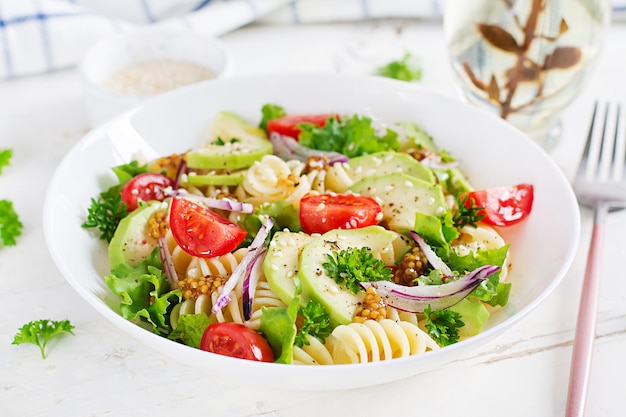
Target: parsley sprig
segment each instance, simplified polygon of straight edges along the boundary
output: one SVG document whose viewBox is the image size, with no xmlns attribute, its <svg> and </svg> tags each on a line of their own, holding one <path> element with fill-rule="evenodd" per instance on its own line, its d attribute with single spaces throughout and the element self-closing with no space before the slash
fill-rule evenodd
<svg viewBox="0 0 626 417">
<path fill-rule="evenodd" d="M 354 157 L 386 150 L 397 150 L 400 145 L 397 132 L 387 128 L 382 136 L 378 133 L 374 126 L 371 118 L 364 116 L 353 115 L 352 117 L 343 116 L 338 119 L 334 116 L 330 116 L 323 127 L 310 123 L 303 123 L 297 126 L 301 130 L 298 139 L 302 145 L 313 149 L 338 152 L 349 157 Z"/>
<path fill-rule="evenodd" d="M 466 324 L 461 319 L 461 315 L 457 312 L 450 310 L 438 310 L 432 311 L 430 304 L 424 311 L 426 322 L 425 326 L 428 333 L 440 346 L 445 346 L 456 343 L 459 339 L 459 334 L 458 329 Z"/>
<path fill-rule="evenodd" d="M 137 161 L 133 161 L 127 164 L 117 166 L 112 169 L 119 181 L 119 184 L 114 185 L 102 192 L 95 198 L 92 197 L 86 220 L 80 226 L 84 228 L 96 228 L 101 232 L 100 239 L 110 242 L 121 220 L 128 215 L 127 207 L 121 198 L 121 191 L 124 185 L 134 177 L 140 174 L 149 171 L 147 165 L 139 165 Z"/>
<path fill-rule="evenodd" d="M 121 220 L 128 215 L 126 204 L 121 199 L 121 184 L 110 188 L 103 192 L 96 198 L 91 198 L 91 203 L 88 209 L 88 215 L 86 221 L 82 223 L 81 227 L 86 228 L 96 228 L 101 232 L 100 239 L 110 242 Z"/>
<path fill-rule="evenodd" d="M 358 282 L 380 281 L 382 280 L 391 281 L 393 274 L 391 270 L 381 260 L 376 258 L 367 247 L 357 248 L 353 247 L 346 250 L 334 251 L 325 255 L 327 262 L 323 263 L 322 266 L 328 276 L 332 278 L 339 284 L 343 285 L 354 294 L 358 293 L 362 288 Z"/>
<path fill-rule="evenodd" d="M 5 246 L 14 246 L 17 242 L 16 238 L 22 234 L 23 225 L 20 220 L 18 215 L 13 206 L 12 201 L 4 199 L 0 201 L 0 247 Z M 9 165 L 12 155 L 12 149 L 5 149 L 0 151 L 0 175 L 2 172 L 3 168 Z"/>
<path fill-rule="evenodd" d="M 3 168 L 9 165 L 12 155 L 12 150 L 10 149 L 3 149 L 5 150 L 0 150 L 0 175 L 2 172 Z"/>
<path fill-rule="evenodd" d="M 470 199 L 468 194 L 463 194 L 457 197 L 457 209 L 453 217 L 454 225 L 459 228 L 467 226 L 477 227 L 477 223 L 485 217 L 484 211 L 484 207 L 477 206 L 474 199 Z"/>
<path fill-rule="evenodd" d="M 16 238 L 22 234 L 23 225 L 20 220 L 18 215 L 15 210 L 11 201 L 7 200 L 0 200 L 0 240 L 4 246 L 12 246 L 16 245 Z"/>
<path fill-rule="evenodd" d="M 422 69 L 421 64 L 418 59 L 409 53 L 406 53 L 402 59 L 393 61 L 378 69 L 378 74 L 386 77 L 408 82 L 419 81 L 422 76 Z"/>
<path fill-rule="evenodd" d="M 310 300 L 300 313 L 303 319 L 303 323 L 295 338 L 294 344 L 299 347 L 310 344 L 306 336 L 310 335 L 317 338 L 323 343 L 330 334 L 332 330 L 330 323 L 330 317 L 323 305 L 313 300 Z"/>
<path fill-rule="evenodd" d="M 48 342 L 54 337 L 64 333 L 69 333 L 73 335 L 74 326 L 70 324 L 69 320 L 55 321 L 47 319 L 32 321 L 22 326 L 14 337 L 12 344 L 18 345 L 25 343 L 31 343 L 39 347 L 43 359 L 46 359 L 46 354 L 45 349 Z"/>
</svg>

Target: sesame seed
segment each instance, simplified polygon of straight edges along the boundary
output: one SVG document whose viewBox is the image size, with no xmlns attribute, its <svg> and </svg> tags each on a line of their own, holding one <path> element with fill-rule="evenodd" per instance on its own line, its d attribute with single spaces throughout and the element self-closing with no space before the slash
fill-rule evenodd
<svg viewBox="0 0 626 417">
<path fill-rule="evenodd" d="M 336 286 L 331 286 L 333 287 L 328 287 L 328 292 L 333 294 L 337 294 L 341 293 L 341 292 L 340 288 Z"/>
<path fill-rule="evenodd" d="M 404 181 L 406 182 L 404 183 L 406 187 L 411 188 L 414 186 L 413 182 L 406 180 L 408 181 Z"/>
<path fill-rule="evenodd" d="M 273 264 L 272 263 L 271 268 L 274 271 L 278 271 L 279 267 L 277 265 Z"/>
<path fill-rule="evenodd" d="M 395 186 L 393 185 L 387 185 L 387 187 L 386 185 L 384 189 L 385 191 L 386 192 L 390 192 L 394 190 Z"/>
<path fill-rule="evenodd" d="M 382 220 L 383 216 L 383 214 L 384 213 L 380 212 L 376 215 L 375 220 L 378 221 Z"/>
<path fill-rule="evenodd" d="M 385 162 L 388 162 L 392 160 L 394 156 L 393 154 L 390 154 L 388 155 L 384 158 Z"/>
</svg>

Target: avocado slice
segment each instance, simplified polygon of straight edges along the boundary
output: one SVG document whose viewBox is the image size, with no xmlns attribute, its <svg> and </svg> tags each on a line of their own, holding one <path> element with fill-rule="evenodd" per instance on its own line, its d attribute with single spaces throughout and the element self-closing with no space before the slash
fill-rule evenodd
<svg viewBox="0 0 626 417">
<path fill-rule="evenodd" d="M 431 136 L 415 123 L 407 122 L 401 125 L 404 132 L 406 139 L 402 145 L 400 150 L 407 151 L 408 149 L 421 147 L 435 152 L 440 153 Z M 462 171 L 457 166 L 449 169 L 435 169 L 433 170 L 441 183 L 445 183 L 449 192 L 455 196 L 465 192 L 471 192 L 474 188 Z"/>
<path fill-rule="evenodd" d="M 108 246 L 108 251 L 110 266 L 113 267 L 117 265 L 127 263 L 133 267 L 137 265 L 141 260 L 145 259 L 158 244 L 157 240 L 149 234 L 147 230 L 148 220 L 156 211 L 165 209 L 163 203 L 155 201 L 142 205 L 127 216 L 121 220 Z"/>
<path fill-rule="evenodd" d="M 459 336 L 462 338 L 470 337 L 480 333 L 483 329 L 490 316 L 490 313 L 483 303 L 465 298 L 455 305 L 448 308 L 448 309 L 456 312 L 461 315 L 461 319 L 464 323 L 463 327 L 459 328 Z"/>
<path fill-rule="evenodd" d="M 398 234 L 378 226 L 370 226 L 364 228 L 343 230 L 337 229 L 328 232 L 306 244 L 301 253 L 298 271 L 298 276 L 302 283 L 303 293 L 324 306 L 333 322 L 337 324 L 347 324 L 352 322 L 357 307 L 365 298 L 365 291 L 354 294 L 341 285 L 337 284 L 334 279 L 327 275 L 322 265 L 327 262 L 326 255 L 334 251 L 339 251 L 354 247 L 358 248 L 367 247 L 374 253 L 382 253 L 392 250 L 392 245 Z"/>
<path fill-rule="evenodd" d="M 395 173 L 364 178 L 351 186 L 349 190 L 355 193 L 376 198 L 382 206 L 383 220 L 389 229 L 402 233 L 413 230 L 415 225 L 415 213 L 419 212 L 428 215 L 440 217 L 446 213 L 447 209 L 442 188 L 438 185 L 401 173 Z"/>
<path fill-rule="evenodd" d="M 435 183 L 435 177 L 431 170 L 409 155 L 405 153 L 401 153 L 390 151 L 383 151 L 350 159 L 348 162 L 339 166 L 336 164 L 328 168 L 326 176 L 326 186 L 336 192 L 345 192 L 349 186 L 365 178 L 375 175 L 380 175 L 396 173 L 403 173 L 423 180 L 431 183 Z"/>
<path fill-rule="evenodd" d="M 189 174 L 181 180 L 182 185 L 201 186 L 236 186 L 242 183 L 245 175 L 245 171 L 238 171 L 227 174 Z"/>
<path fill-rule="evenodd" d="M 263 263 L 263 270 L 266 278 L 271 290 L 278 296 L 281 301 L 288 305 L 294 297 L 296 290 L 294 279 L 298 272 L 300 255 L 305 245 L 313 240 L 314 238 L 304 233 L 300 233 L 284 231 L 275 233 L 271 240 L 265 257 Z M 304 307 L 308 301 L 308 296 L 302 293 L 301 298 Z"/>
<path fill-rule="evenodd" d="M 203 146 L 190 151 L 185 155 L 188 167 L 196 169 L 238 169 L 250 167 L 254 162 L 260 160 L 264 155 L 273 153 L 273 147 L 266 134 L 262 129 L 250 124 L 234 113 L 223 111 L 218 113 L 214 119 L 209 142 Z"/>
</svg>

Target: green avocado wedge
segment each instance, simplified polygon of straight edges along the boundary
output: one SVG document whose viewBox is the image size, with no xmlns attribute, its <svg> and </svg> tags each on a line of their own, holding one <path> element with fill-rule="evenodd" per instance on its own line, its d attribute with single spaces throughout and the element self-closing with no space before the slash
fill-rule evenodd
<svg viewBox="0 0 626 417">
<path fill-rule="evenodd" d="M 337 324 L 348 324 L 352 322 L 358 305 L 363 302 L 365 295 L 364 290 L 354 294 L 341 285 L 336 283 L 334 279 L 328 276 L 323 266 L 327 261 L 326 255 L 353 247 L 358 248 L 367 247 L 374 254 L 378 254 L 393 251 L 392 246 L 398 235 L 377 225 L 364 228 L 344 230 L 336 229 L 317 237 L 303 247 L 298 270 L 298 276 L 302 283 L 303 293 L 324 306 L 332 321 Z"/>
<path fill-rule="evenodd" d="M 294 297 L 296 292 L 296 286 L 294 279 L 298 273 L 300 255 L 305 245 L 315 239 L 306 233 L 282 231 L 275 233 L 270 242 L 267 253 L 264 259 L 263 268 L 264 273 L 271 290 L 288 306 Z M 301 301 L 305 306 L 309 298 L 302 294 Z"/>
<path fill-rule="evenodd" d="M 347 163 L 340 165 L 336 164 L 329 167 L 326 176 L 326 185 L 335 192 L 345 192 L 349 186 L 367 177 L 397 173 L 402 173 L 425 181 L 431 183 L 435 183 L 435 177 L 431 170 L 423 165 L 409 154 L 390 151 L 385 151 L 349 159 Z"/>
<path fill-rule="evenodd" d="M 365 178 L 351 186 L 349 190 L 358 194 L 375 198 L 380 202 L 383 215 L 383 221 L 388 228 L 399 233 L 405 233 L 413 229 L 415 225 L 415 213 L 419 212 L 427 215 L 439 217 L 444 215 L 447 209 L 443 192 L 441 186 L 404 174 L 396 173 Z"/>
<path fill-rule="evenodd" d="M 108 246 L 108 251 L 110 266 L 113 267 L 117 265 L 126 263 L 134 267 L 150 253 L 157 245 L 157 240 L 149 234 L 147 228 L 150 217 L 157 211 L 163 208 L 163 203 L 155 201 L 142 205 L 120 221 L 115 233 Z"/>
<path fill-rule="evenodd" d="M 250 124 L 234 113 L 224 111 L 218 113 L 214 119 L 209 141 L 203 146 L 187 153 L 186 158 L 188 167 L 195 169 L 211 169 L 220 170 L 225 169 L 232 170 L 250 167 L 254 162 L 260 160 L 264 155 L 273 153 L 273 147 L 264 130 Z"/>
</svg>

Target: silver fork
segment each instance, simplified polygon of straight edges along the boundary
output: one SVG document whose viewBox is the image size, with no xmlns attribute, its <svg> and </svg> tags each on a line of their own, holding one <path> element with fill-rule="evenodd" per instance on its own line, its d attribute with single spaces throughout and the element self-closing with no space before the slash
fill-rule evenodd
<svg viewBox="0 0 626 417">
<path fill-rule="evenodd" d="M 591 368 L 591 364 L 596 328 L 600 285 L 602 253 L 604 242 L 604 227 L 607 214 L 612 210 L 626 208 L 626 180 L 624 167 L 626 163 L 626 125 L 623 110 L 620 105 L 596 102 L 587 140 L 574 182 L 574 189 L 580 203 L 594 209 L 594 220 L 578 314 L 573 350 L 566 410 L 566 417 L 582 417 L 584 413 Z"/>
</svg>

